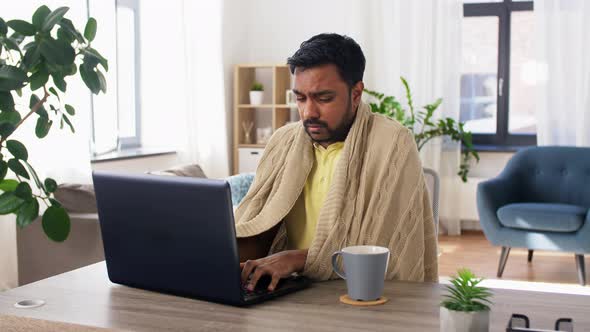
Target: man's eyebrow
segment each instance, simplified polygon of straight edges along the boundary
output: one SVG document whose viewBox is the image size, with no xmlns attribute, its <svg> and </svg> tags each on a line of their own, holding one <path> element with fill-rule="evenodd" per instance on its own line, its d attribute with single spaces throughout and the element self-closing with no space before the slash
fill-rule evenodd
<svg viewBox="0 0 590 332">
<path fill-rule="evenodd" d="M 327 95 L 332 95 L 336 93 L 335 91 L 331 90 L 323 90 L 319 91 L 310 93 L 311 95 L 315 97 L 319 97 Z M 293 93 L 294 93 L 297 95 L 304 95 L 304 93 L 295 89 L 292 89 Z"/>
</svg>

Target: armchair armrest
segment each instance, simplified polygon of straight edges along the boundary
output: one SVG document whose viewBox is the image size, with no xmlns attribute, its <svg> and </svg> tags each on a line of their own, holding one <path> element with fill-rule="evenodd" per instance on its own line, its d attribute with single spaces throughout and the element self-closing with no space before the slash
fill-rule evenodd
<svg viewBox="0 0 590 332">
<path fill-rule="evenodd" d="M 517 201 L 518 194 L 517 189 L 517 183 L 512 178 L 506 177 L 500 177 L 479 183 L 477 189 L 477 206 L 480 219 L 480 223 L 487 237 L 493 243 L 493 239 L 497 233 L 503 227 L 497 217 L 497 210 L 502 206 Z"/>
</svg>

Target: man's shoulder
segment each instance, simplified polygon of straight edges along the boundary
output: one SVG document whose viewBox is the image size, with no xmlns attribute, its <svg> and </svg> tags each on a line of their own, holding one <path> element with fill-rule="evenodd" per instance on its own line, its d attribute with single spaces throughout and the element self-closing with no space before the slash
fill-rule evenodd
<svg viewBox="0 0 590 332">
<path fill-rule="evenodd" d="M 391 139 L 400 137 L 400 135 L 412 135 L 409 129 L 397 121 L 381 114 L 371 113 L 371 123 L 370 134 L 380 138 L 391 138 Z"/>
</svg>

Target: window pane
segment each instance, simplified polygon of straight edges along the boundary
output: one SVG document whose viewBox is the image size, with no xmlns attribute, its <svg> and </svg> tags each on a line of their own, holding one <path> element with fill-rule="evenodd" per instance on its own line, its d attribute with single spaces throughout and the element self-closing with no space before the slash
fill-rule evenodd
<svg viewBox="0 0 590 332">
<path fill-rule="evenodd" d="M 508 124 L 510 133 L 517 134 L 536 134 L 536 124 L 534 102 L 535 104 L 535 88 L 537 77 L 538 68 L 534 58 L 533 32 L 534 18 L 532 11 L 512 12 L 511 25 L 510 84 L 509 117 Z"/>
<path fill-rule="evenodd" d="M 498 40 L 499 18 L 495 16 L 484 17 L 464 17 L 462 23 L 462 31 L 463 35 L 462 48 L 461 93 L 460 121 L 465 122 L 465 129 L 475 133 L 496 133 L 497 97 Z"/>
<path fill-rule="evenodd" d="M 119 70 L 117 74 L 118 80 L 118 108 L 119 130 L 119 137 L 132 137 L 136 136 L 135 116 L 136 111 L 135 96 L 136 98 L 135 75 L 135 65 L 136 61 L 135 46 L 135 14 L 132 8 L 121 6 L 117 6 L 117 58 Z"/>
</svg>

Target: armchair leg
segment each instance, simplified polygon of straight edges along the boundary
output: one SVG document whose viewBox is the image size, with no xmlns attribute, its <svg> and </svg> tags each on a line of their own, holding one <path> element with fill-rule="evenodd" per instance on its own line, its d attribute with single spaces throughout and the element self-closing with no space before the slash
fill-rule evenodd
<svg viewBox="0 0 590 332">
<path fill-rule="evenodd" d="M 585 270 L 585 266 L 584 255 L 582 254 L 576 254 L 575 257 L 579 283 L 583 286 L 585 286 L 586 282 Z"/>
<path fill-rule="evenodd" d="M 499 263 L 497 275 L 498 278 L 502 277 L 502 276 L 510 251 L 510 249 L 512 248 L 503 246 L 502 249 Z"/>
<path fill-rule="evenodd" d="M 529 263 L 532 262 L 533 254 L 534 250 L 530 250 L 529 248 L 528 253 L 528 261 Z"/>
</svg>

